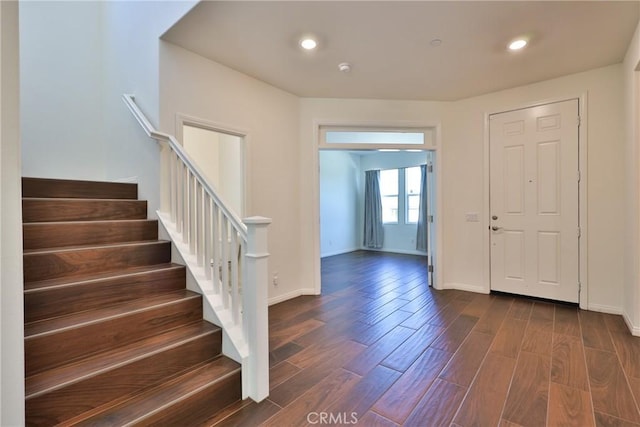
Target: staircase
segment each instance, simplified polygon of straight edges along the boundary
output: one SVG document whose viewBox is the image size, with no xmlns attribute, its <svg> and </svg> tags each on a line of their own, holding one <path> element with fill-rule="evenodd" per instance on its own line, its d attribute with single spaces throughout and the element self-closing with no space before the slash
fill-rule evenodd
<svg viewBox="0 0 640 427">
<path fill-rule="evenodd" d="M 23 200 L 26 403 L 26 425 L 205 425 L 217 412 L 242 398 L 240 365 L 221 354 L 222 333 L 219 328 L 203 320 L 201 295 L 185 289 L 185 267 L 171 263 L 170 242 L 158 240 L 158 225 L 156 220 L 148 220 L 146 202 L 137 200 L 137 186 L 133 184 L 23 178 Z"/>
</svg>

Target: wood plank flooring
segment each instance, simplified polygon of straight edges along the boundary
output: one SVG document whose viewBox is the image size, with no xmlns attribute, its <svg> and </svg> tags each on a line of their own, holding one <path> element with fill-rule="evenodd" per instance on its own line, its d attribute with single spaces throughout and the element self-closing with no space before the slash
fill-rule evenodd
<svg viewBox="0 0 640 427">
<path fill-rule="evenodd" d="M 500 295 L 485 295 L 456 291 L 435 291 L 427 286 L 425 258 L 360 251 L 322 259 L 323 295 L 299 297 L 270 308 L 270 358 L 271 395 L 259 405 L 248 400 L 229 408 L 213 421 L 215 426 L 294 426 L 317 425 L 405 426 L 640 426 L 640 338 L 631 336 L 620 316 L 581 311 L 574 307 Z"/>
</svg>

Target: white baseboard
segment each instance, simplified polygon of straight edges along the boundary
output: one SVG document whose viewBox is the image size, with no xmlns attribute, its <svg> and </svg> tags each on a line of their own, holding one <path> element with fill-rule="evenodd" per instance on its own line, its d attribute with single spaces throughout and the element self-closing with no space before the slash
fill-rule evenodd
<svg viewBox="0 0 640 427">
<path fill-rule="evenodd" d="M 620 315 L 624 313 L 621 308 L 619 307 L 610 306 L 597 304 L 589 304 L 587 308 L 587 310 L 610 314 Z"/>
<path fill-rule="evenodd" d="M 122 183 L 138 183 L 138 176 L 133 176 L 131 177 L 119 178 L 113 181 L 113 182 Z"/>
<path fill-rule="evenodd" d="M 345 254 L 360 250 L 359 248 L 355 247 L 353 248 L 340 250 L 329 252 L 323 253 L 321 254 L 321 258 Z"/>
<path fill-rule="evenodd" d="M 315 291 L 315 289 L 309 288 L 301 288 L 284 294 L 269 298 L 268 303 L 269 306 L 295 298 L 299 296 L 306 295 L 319 295 Z"/>
<path fill-rule="evenodd" d="M 622 316 L 629 330 L 633 336 L 639 336 L 640 338 L 640 326 L 638 326 L 634 325 L 627 313 L 626 311 L 623 311 Z"/>
<path fill-rule="evenodd" d="M 367 248 L 363 247 L 356 250 L 360 250 L 378 252 L 391 253 L 407 255 L 427 256 L 426 252 L 417 251 L 413 250 L 389 249 L 379 249 Z"/>
<path fill-rule="evenodd" d="M 480 285 L 474 285 L 462 283 L 448 282 L 442 285 L 442 289 L 452 289 L 472 292 L 477 293 L 487 294 L 491 291 Z"/>
</svg>

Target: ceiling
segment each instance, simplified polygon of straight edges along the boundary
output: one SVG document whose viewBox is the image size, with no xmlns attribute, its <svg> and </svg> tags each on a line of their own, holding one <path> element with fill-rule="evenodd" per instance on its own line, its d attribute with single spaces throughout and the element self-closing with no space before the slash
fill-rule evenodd
<svg viewBox="0 0 640 427">
<path fill-rule="evenodd" d="M 450 101 L 505 89 L 621 62 L 637 25 L 640 14 L 640 2 L 635 1 L 283 1 L 202 1 L 162 37 L 167 41 L 301 97 L 358 98 Z M 523 35 L 530 37 L 530 45 L 520 52 L 507 52 L 506 45 L 514 38 Z M 319 47 L 311 52 L 301 50 L 297 42 L 306 34 L 316 35 Z M 338 70 L 338 63 L 349 62 L 352 68 L 347 74 Z M 433 47 L 430 42 L 440 38 L 441 46 Z"/>
</svg>

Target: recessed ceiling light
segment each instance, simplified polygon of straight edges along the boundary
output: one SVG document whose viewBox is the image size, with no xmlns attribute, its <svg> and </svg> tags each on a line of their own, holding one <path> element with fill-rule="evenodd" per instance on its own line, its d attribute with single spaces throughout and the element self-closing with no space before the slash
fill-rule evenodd
<svg viewBox="0 0 640 427">
<path fill-rule="evenodd" d="M 528 43 L 529 42 L 525 39 L 522 38 L 514 40 L 508 45 L 509 50 L 515 51 L 520 50 L 525 47 Z"/>
<path fill-rule="evenodd" d="M 349 63 L 345 62 L 338 64 L 338 69 L 342 72 L 346 73 L 350 72 L 351 68 L 351 66 Z"/>
<path fill-rule="evenodd" d="M 300 45 L 303 49 L 308 50 L 312 50 L 316 48 L 317 46 L 317 42 L 314 38 L 306 37 L 300 40 Z"/>
<path fill-rule="evenodd" d="M 430 41 L 430 45 L 433 47 L 438 47 L 442 44 L 442 40 L 440 39 L 434 39 Z"/>
</svg>

